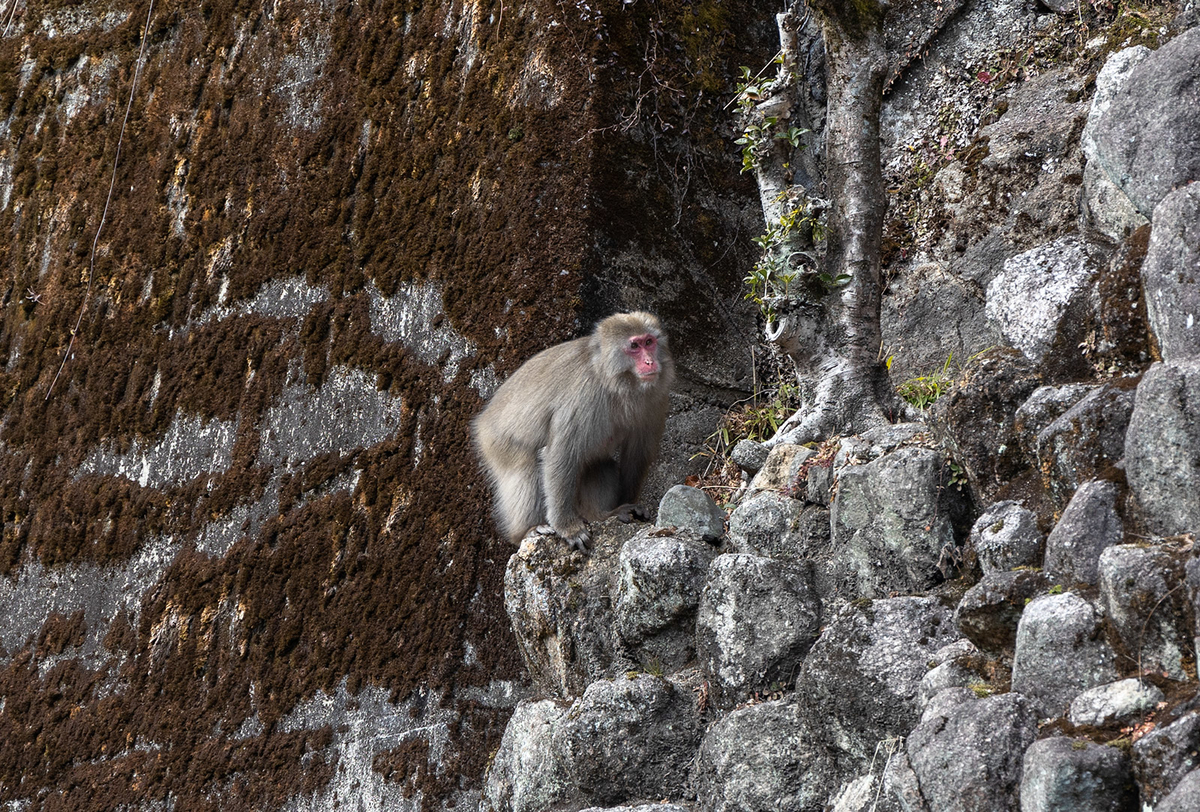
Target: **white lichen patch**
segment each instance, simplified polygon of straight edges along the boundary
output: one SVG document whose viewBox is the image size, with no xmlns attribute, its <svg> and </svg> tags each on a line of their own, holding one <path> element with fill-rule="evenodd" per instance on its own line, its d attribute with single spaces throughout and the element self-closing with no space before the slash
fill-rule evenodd
<svg viewBox="0 0 1200 812">
<path fill-rule="evenodd" d="M 70 565 L 45 569 L 37 558 L 23 566 L 14 579 L 0 578 L 0 615 L 6 619 L 0 626 L 0 643 L 6 651 L 17 651 L 39 632 L 46 618 L 55 613 L 68 618 L 82 609 L 87 629 L 84 644 L 77 649 L 70 648 L 62 655 L 69 658 L 80 657 L 94 665 L 112 656 L 103 648 L 103 640 L 118 613 L 124 611 L 130 623 L 136 627 L 143 597 L 162 576 L 175 557 L 180 545 L 169 538 L 157 538 L 141 547 L 129 560 L 118 566 L 101 567 L 94 564 Z"/>
<path fill-rule="evenodd" d="M 323 453 L 344 453 L 374 445 L 387 439 L 401 427 L 403 415 L 402 400 L 376 388 L 373 376 L 361 370 L 338 366 L 331 369 L 319 389 L 303 383 L 287 386 L 278 403 L 268 410 L 263 421 L 259 457 L 259 464 L 283 467 L 292 472 Z"/>
<path fill-rule="evenodd" d="M 59 37 L 74 37 L 90 33 L 111 31 L 129 19 L 131 12 L 127 10 L 112 10 L 104 11 L 83 5 L 64 8 L 45 14 L 35 32 L 52 40 Z"/>
<path fill-rule="evenodd" d="M 367 285 L 372 332 L 387 341 L 400 342 L 425 363 L 441 366 L 445 383 L 450 383 L 457 375 L 462 360 L 475 354 L 474 344 L 456 332 L 443 317 L 442 287 L 434 283 L 424 282 L 404 283 L 396 296 L 384 297 L 373 283 Z"/>
<path fill-rule="evenodd" d="M 237 431 L 237 421 L 207 420 L 178 411 L 162 438 L 155 442 L 141 437 L 135 438 L 129 450 L 121 455 L 108 446 L 95 449 L 74 473 L 76 477 L 90 474 L 124 477 L 144 487 L 163 489 L 182 485 L 202 475 L 220 475 L 228 470 L 232 461 L 232 451 Z"/>
</svg>

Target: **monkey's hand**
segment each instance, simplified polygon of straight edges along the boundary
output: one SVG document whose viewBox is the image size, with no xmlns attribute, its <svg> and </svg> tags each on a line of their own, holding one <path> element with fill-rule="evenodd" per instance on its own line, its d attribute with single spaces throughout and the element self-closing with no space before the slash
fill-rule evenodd
<svg viewBox="0 0 1200 812">
<path fill-rule="evenodd" d="M 650 520 L 650 515 L 648 511 L 640 505 L 628 503 L 619 506 L 612 511 L 610 515 L 615 517 L 623 523 L 628 524 L 635 520 L 642 521 L 646 521 Z"/>
</svg>

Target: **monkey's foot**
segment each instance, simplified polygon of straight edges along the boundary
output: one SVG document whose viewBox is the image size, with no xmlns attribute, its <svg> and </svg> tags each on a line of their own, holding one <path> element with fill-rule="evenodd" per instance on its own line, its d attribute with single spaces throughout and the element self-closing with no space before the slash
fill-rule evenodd
<svg viewBox="0 0 1200 812">
<path fill-rule="evenodd" d="M 555 535 L 561 538 L 573 549 L 586 553 L 590 550 L 590 534 L 586 528 L 581 529 L 575 532 L 563 532 L 555 530 L 550 524 L 537 525 L 532 531 L 544 536 Z"/>
<path fill-rule="evenodd" d="M 619 506 L 612 511 L 610 515 L 616 517 L 621 523 L 628 524 L 635 520 L 642 521 L 650 521 L 650 515 L 648 511 L 640 505 L 631 503 L 627 503 Z"/>
</svg>

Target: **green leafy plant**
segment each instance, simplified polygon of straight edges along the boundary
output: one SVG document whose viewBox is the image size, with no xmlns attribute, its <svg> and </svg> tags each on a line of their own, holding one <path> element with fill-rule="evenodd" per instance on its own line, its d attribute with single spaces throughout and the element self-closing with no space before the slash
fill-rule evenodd
<svg viewBox="0 0 1200 812">
<path fill-rule="evenodd" d="M 745 298 L 754 301 L 769 321 L 774 320 L 776 303 L 789 297 L 793 291 L 793 285 L 802 278 L 812 283 L 809 287 L 817 287 L 821 293 L 827 293 L 848 283 L 851 278 L 847 275 L 834 276 L 817 270 L 816 256 L 806 251 L 789 251 L 788 246 L 794 242 L 797 233 L 807 233 L 813 242 L 824 240 L 825 226 L 821 216 L 807 200 L 804 205 L 789 209 L 774 223 L 769 223 L 765 232 L 753 240 L 763 253 L 744 281 L 748 288 Z"/>
<path fill-rule="evenodd" d="M 918 409 L 925 410 L 950 389 L 953 382 L 953 377 L 950 373 L 950 365 L 953 356 L 952 352 L 947 358 L 941 369 L 928 375 L 909 379 L 897 386 L 897 394 L 908 403 Z M 888 362 L 889 370 L 891 358 Z"/>
</svg>

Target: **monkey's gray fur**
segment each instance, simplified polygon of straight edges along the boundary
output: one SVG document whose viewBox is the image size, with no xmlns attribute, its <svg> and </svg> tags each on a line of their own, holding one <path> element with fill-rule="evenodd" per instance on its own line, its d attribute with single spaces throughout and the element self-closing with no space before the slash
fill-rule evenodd
<svg viewBox="0 0 1200 812">
<path fill-rule="evenodd" d="M 648 470 L 657 455 L 669 405 L 669 390 L 674 378 L 674 364 L 658 319 L 647 312 L 616 314 L 601 321 L 591 335 L 546 349 L 525 362 L 499 389 L 472 425 L 475 446 L 494 488 L 497 522 L 509 540 L 518 541 L 533 527 L 545 524 L 574 547 L 585 550 L 590 539 L 586 525 L 635 503 Z"/>
</svg>

